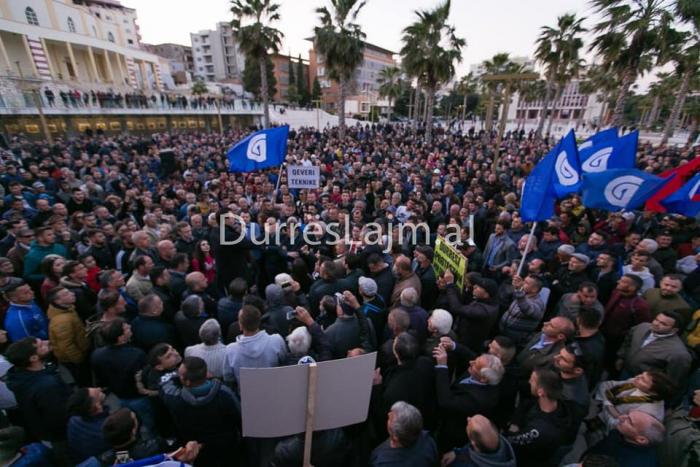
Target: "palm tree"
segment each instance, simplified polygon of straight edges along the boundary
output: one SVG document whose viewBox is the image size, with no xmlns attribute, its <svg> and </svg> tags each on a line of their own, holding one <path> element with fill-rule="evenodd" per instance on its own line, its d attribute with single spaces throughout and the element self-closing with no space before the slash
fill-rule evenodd
<svg viewBox="0 0 700 467">
<path fill-rule="evenodd" d="M 394 104 L 396 100 L 401 96 L 403 85 L 401 78 L 401 71 L 399 67 L 394 66 L 384 68 L 380 71 L 378 80 L 379 88 L 379 96 L 388 98 L 389 102 L 388 119 L 390 123 Z"/>
<path fill-rule="evenodd" d="M 564 59 L 565 66 L 562 66 L 560 71 L 557 75 L 555 86 L 556 92 L 552 104 L 551 112 L 547 128 L 546 133 L 550 134 L 552 126 L 557 109 L 557 105 L 560 101 L 567 84 L 573 79 L 578 77 L 584 67 L 585 63 L 583 59 L 571 57 Z M 583 45 L 581 41 L 579 48 Z M 575 55 L 577 55 L 577 50 Z"/>
<path fill-rule="evenodd" d="M 690 146 L 694 141 L 698 134 L 698 129 L 700 126 L 700 96 L 694 96 L 689 99 L 685 107 L 685 111 L 689 121 L 688 136 L 687 145 Z"/>
<path fill-rule="evenodd" d="M 519 82 L 518 90 L 519 98 L 519 103 L 522 103 L 524 108 L 531 103 L 544 100 L 546 96 L 547 84 L 546 80 L 537 80 L 535 81 L 523 81 Z M 527 109 L 523 108 L 523 115 L 518 124 L 518 129 L 522 126 L 524 129 L 527 118 Z"/>
<path fill-rule="evenodd" d="M 651 104 L 650 109 L 642 123 L 647 130 L 651 129 L 658 120 L 662 105 L 662 101 L 668 96 L 677 85 L 675 77 L 668 73 L 658 72 L 656 76 L 658 80 L 650 85 L 647 95 L 651 100 Z"/>
<path fill-rule="evenodd" d="M 401 54 L 406 68 L 412 76 L 416 76 L 426 90 L 426 128 L 425 139 L 427 143 L 431 143 L 435 94 L 440 86 L 450 81 L 455 76 L 455 62 L 460 62 L 462 58 L 461 50 L 466 44 L 465 40 L 456 36 L 455 27 L 447 24 L 450 11 L 451 0 L 445 0 L 444 3 L 429 11 L 425 10 L 415 12 L 418 20 L 404 29 L 402 40 L 404 44 L 401 50 Z"/>
<path fill-rule="evenodd" d="M 514 80 L 508 80 L 503 83 L 503 96 L 502 98 L 503 104 L 499 126 L 499 130 L 498 132 L 499 138 L 502 138 L 505 131 L 509 109 L 511 101 L 511 95 L 519 89 L 521 82 Z M 511 62 L 510 62 L 505 70 L 505 74 L 519 74 L 524 72 L 525 70 L 524 66 Z"/>
<path fill-rule="evenodd" d="M 270 25 L 279 20 L 281 16 L 278 12 L 280 5 L 269 0 L 232 0 L 231 12 L 235 15 L 231 23 L 234 37 L 245 56 L 256 59 L 259 65 L 261 88 L 261 95 L 264 111 L 264 128 L 270 127 L 269 104 L 269 96 L 267 74 L 268 53 L 278 53 L 283 35 L 281 31 Z"/>
<path fill-rule="evenodd" d="M 345 101 L 353 75 L 358 66 L 362 63 L 364 46 L 363 40 L 365 35 L 361 30 L 360 25 L 355 22 L 359 13 L 365 4 L 366 0 L 330 0 L 332 12 L 325 7 L 317 8 L 321 25 L 315 28 L 315 46 L 324 60 L 329 77 L 337 83 L 339 88 L 338 108 L 339 128 L 339 137 L 344 139 L 345 131 Z"/>
<path fill-rule="evenodd" d="M 193 84 L 191 89 L 191 93 L 194 95 L 200 95 L 205 94 L 209 91 L 205 83 L 201 80 L 196 80 Z"/>
<path fill-rule="evenodd" d="M 621 84 L 616 97 L 612 118 L 612 126 L 620 126 L 623 121 L 624 107 L 632 85 L 641 74 L 648 70 L 650 65 L 661 65 L 667 60 L 669 38 L 672 34 L 673 14 L 670 9 L 672 0 L 592 0 L 592 4 L 598 14 L 604 19 L 593 28 L 597 34 L 589 49 L 594 50 L 602 57 L 602 66 L 621 75 Z"/>
<path fill-rule="evenodd" d="M 536 42 L 536 48 L 535 57 L 545 68 L 547 87 L 542 111 L 536 132 L 538 136 L 541 136 L 550 105 L 555 106 L 568 80 L 580 70 L 579 50 L 584 46 L 580 35 L 587 30 L 582 25 L 584 18 L 576 18 L 576 14 L 566 14 L 558 17 L 556 27 L 543 26 Z M 553 118 L 556 109 L 552 108 L 547 133 L 550 131 Z"/>
<path fill-rule="evenodd" d="M 697 72 L 700 67 L 700 8 L 697 3 L 684 0 L 679 0 L 675 6 L 677 16 L 685 22 L 690 23 L 692 27 L 691 31 L 677 33 L 677 48 L 673 49 L 672 60 L 675 64 L 676 73 L 680 76 L 681 81 L 670 116 L 667 121 L 660 145 L 665 145 L 673 134 L 686 98 L 691 86 L 691 77 L 697 76 Z"/>
<path fill-rule="evenodd" d="M 476 93 L 479 86 L 478 78 L 471 72 L 466 75 L 462 77 L 457 85 L 456 89 L 459 93 L 463 94 L 463 100 L 461 118 L 461 122 L 463 126 L 466 117 L 467 101 L 468 95 Z"/>
<path fill-rule="evenodd" d="M 482 81 L 482 85 L 486 90 L 488 98 L 485 120 L 485 130 L 488 135 L 493 127 L 493 116 L 496 105 L 497 98 L 499 98 L 502 91 L 502 86 L 500 82 L 494 81 Z M 508 53 L 498 53 L 489 60 L 483 61 L 484 72 L 483 76 L 507 73 L 509 69 L 513 66 Z"/>
</svg>

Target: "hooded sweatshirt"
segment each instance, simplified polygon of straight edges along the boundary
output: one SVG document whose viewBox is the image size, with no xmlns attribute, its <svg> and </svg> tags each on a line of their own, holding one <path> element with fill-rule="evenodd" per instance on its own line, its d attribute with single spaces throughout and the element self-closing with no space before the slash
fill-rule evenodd
<svg viewBox="0 0 700 467">
<path fill-rule="evenodd" d="M 171 413 L 178 432 L 184 440 L 195 440 L 207 447 L 214 445 L 218 447 L 224 447 L 228 445 L 228 449 L 235 447 L 240 431 L 240 401 L 233 391 L 216 379 L 208 380 L 203 384 L 196 387 L 183 387 L 173 372 L 171 379 L 161 385 L 160 393 L 163 401 Z"/>
<path fill-rule="evenodd" d="M 655 278 L 646 266 L 642 271 L 633 271 L 631 265 L 625 265 L 623 268 L 623 274 L 632 274 L 638 276 L 642 280 L 643 284 L 639 292 L 641 295 L 649 289 L 654 288 L 655 284 Z"/>
<path fill-rule="evenodd" d="M 240 368 L 266 368 L 280 366 L 286 359 L 287 349 L 283 338 L 278 334 L 274 334 L 270 335 L 263 331 L 258 331 L 255 335 L 249 336 L 240 335 L 236 338 L 236 342 L 232 343 L 227 346 L 224 368 L 224 378 L 226 382 L 239 380 Z"/>
<path fill-rule="evenodd" d="M 269 284 L 265 290 L 265 294 L 268 304 L 267 310 L 262 317 L 263 326 L 271 332 L 276 332 L 283 338 L 287 336 L 289 332 L 289 323 L 286 315 L 294 309 L 286 304 L 284 292 L 282 288 L 276 284 Z"/>
<path fill-rule="evenodd" d="M 456 459 L 450 466 L 453 467 L 516 467 L 516 460 L 514 450 L 508 441 L 501 435 L 499 445 L 497 451 L 486 453 L 478 452 L 469 444 L 463 448 L 455 449 Z"/>
</svg>

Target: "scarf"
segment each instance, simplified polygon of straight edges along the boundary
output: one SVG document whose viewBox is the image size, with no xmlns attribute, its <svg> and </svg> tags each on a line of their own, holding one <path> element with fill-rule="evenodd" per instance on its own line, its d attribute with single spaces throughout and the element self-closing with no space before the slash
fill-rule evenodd
<svg viewBox="0 0 700 467">
<path fill-rule="evenodd" d="M 615 406 L 625 404 L 654 403 L 660 400 L 659 396 L 645 394 L 640 396 L 634 395 L 618 395 L 621 393 L 628 390 L 633 390 L 637 388 L 631 383 L 623 383 L 606 391 L 606 398 Z"/>
</svg>

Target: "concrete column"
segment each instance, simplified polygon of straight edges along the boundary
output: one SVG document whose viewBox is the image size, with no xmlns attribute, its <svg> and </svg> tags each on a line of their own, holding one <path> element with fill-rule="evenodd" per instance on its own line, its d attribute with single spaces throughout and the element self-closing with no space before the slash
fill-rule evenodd
<svg viewBox="0 0 700 467">
<path fill-rule="evenodd" d="M 0 56 L 2 57 L 5 70 L 10 70 L 12 69 L 12 65 L 10 62 L 9 56 L 3 40 L 2 38 L 2 34 L 0 32 Z"/>
<path fill-rule="evenodd" d="M 30 47 L 26 35 L 22 35 L 22 40 L 31 65 L 33 76 L 37 78 L 40 76 L 38 70 L 34 61 L 34 58 Z"/>
<path fill-rule="evenodd" d="M 156 63 L 150 62 L 149 63 L 149 64 L 152 70 L 154 78 L 154 84 L 156 89 L 159 90 L 162 88 L 160 79 L 159 68 Z"/>
<path fill-rule="evenodd" d="M 138 62 L 141 72 L 141 73 L 143 89 L 148 89 L 150 88 L 147 74 L 146 69 L 145 62 L 141 60 Z"/>
<path fill-rule="evenodd" d="M 95 78 L 95 82 L 99 83 L 101 82 L 96 64 L 95 58 L 91 46 L 87 46 L 88 54 L 92 70 Z"/>
<path fill-rule="evenodd" d="M 71 62 L 71 66 L 72 66 L 77 80 L 80 81 L 80 76 L 76 60 L 75 59 L 74 53 L 71 45 L 70 42 L 66 42 L 66 46 L 68 51 L 69 58 Z M 70 79 L 70 75 L 66 78 Z"/>
<path fill-rule="evenodd" d="M 104 50 L 104 58 L 106 66 L 107 73 L 108 75 L 108 79 L 111 83 L 115 83 L 115 81 L 113 71 L 110 60 L 109 52 L 108 50 Z"/>
<path fill-rule="evenodd" d="M 120 79 L 121 81 L 116 84 L 122 85 L 126 84 L 123 81 L 125 77 L 128 81 L 128 72 L 124 72 L 125 68 L 122 64 L 122 59 L 120 54 L 115 52 L 115 56 L 120 74 Z"/>
<path fill-rule="evenodd" d="M 56 79 L 58 76 L 56 71 L 53 65 L 50 53 L 45 40 L 46 39 L 42 38 L 40 40 L 45 53 L 46 58 L 49 69 L 49 71 L 53 79 Z"/>
</svg>

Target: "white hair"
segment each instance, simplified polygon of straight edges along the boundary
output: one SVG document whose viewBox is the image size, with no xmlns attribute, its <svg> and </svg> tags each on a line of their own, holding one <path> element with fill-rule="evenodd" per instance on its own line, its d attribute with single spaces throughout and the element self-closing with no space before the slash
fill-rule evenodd
<svg viewBox="0 0 700 467">
<path fill-rule="evenodd" d="M 657 251 L 658 247 L 658 243 L 654 240 L 653 239 L 645 238 L 640 241 L 640 244 L 643 244 L 645 249 L 649 254 L 653 254 Z"/>
<path fill-rule="evenodd" d="M 435 328 L 440 335 L 445 335 L 449 333 L 452 328 L 453 322 L 453 318 L 451 314 L 447 311 L 443 309 L 434 309 L 430 317 L 429 321 L 434 329 Z"/>
<path fill-rule="evenodd" d="M 408 287 L 401 292 L 400 297 L 400 303 L 402 306 L 411 307 L 417 305 L 419 298 L 418 294 L 415 288 L 411 287 Z"/>
<path fill-rule="evenodd" d="M 481 376 L 486 379 L 488 384 L 494 386 L 498 385 L 502 379 L 505 372 L 505 370 L 501 361 L 498 357 L 488 354 L 483 354 L 481 355 L 486 361 L 487 365 L 480 370 Z"/>
<path fill-rule="evenodd" d="M 295 355 L 304 355 L 307 353 L 311 346 L 312 337 L 306 327 L 296 327 L 286 338 L 290 352 Z"/>
</svg>

